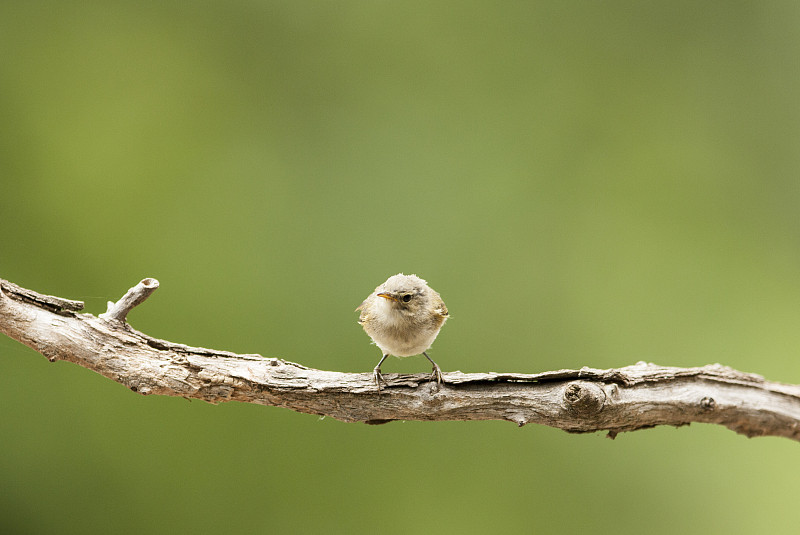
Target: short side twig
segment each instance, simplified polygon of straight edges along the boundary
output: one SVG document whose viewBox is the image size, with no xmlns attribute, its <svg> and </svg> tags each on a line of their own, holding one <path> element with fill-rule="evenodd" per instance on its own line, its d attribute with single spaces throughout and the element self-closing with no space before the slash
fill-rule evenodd
<svg viewBox="0 0 800 535">
<path fill-rule="evenodd" d="M 329 416 L 346 422 L 382 423 L 398 420 L 508 420 L 520 426 L 533 422 L 579 433 L 606 430 L 612 439 L 617 433 L 663 425 L 683 426 L 692 422 L 717 423 L 747 436 L 780 436 L 800 441 L 800 386 L 767 381 L 758 375 L 745 373 L 717 364 L 693 368 L 664 367 L 642 362 L 627 367 L 605 370 L 589 368 L 550 371 L 536 374 L 508 373 L 443 373 L 443 384 L 428 381 L 428 374 L 409 375 L 387 374 L 379 397 L 372 373 L 346 373 L 317 370 L 284 360 L 187 346 L 154 338 L 133 329 L 125 322 L 126 314 L 158 287 L 156 279 L 144 279 L 99 317 L 78 313 L 81 303 L 39 294 L 0 279 L 0 332 L 40 352 L 52 361 L 66 360 L 91 369 L 142 394 L 156 394 L 200 399 L 214 403 L 233 400 L 288 408 L 299 412 Z"/>
<path fill-rule="evenodd" d="M 146 300 L 159 286 L 159 282 L 153 278 L 145 278 L 132 288 L 117 302 L 108 302 L 107 307 L 107 311 L 98 317 L 108 320 L 114 320 L 122 322 L 126 321 L 127 314 L 134 308 Z"/>
</svg>

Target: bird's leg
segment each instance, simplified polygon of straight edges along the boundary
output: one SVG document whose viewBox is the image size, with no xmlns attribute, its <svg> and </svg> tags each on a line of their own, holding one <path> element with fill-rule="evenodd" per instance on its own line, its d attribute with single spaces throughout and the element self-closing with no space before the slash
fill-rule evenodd
<svg viewBox="0 0 800 535">
<path fill-rule="evenodd" d="M 428 353 L 423 352 L 423 355 L 429 360 L 433 367 L 433 369 L 430 378 L 431 381 L 436 380 L 437 384 L 441 384 L 445 381 L 443 381 L 442 373 L 440 367 L 426 354 Z"/>
<path fill-rule="evenodd" d="M 378 364 L 373 371 L 373 375 L 376 385 L 379 394 L 380 394 L 381 388 L 380 383 L 382 382 L 388 386 L 388 384 L 381 374 L 381 368 L 380 370 L 381 365 L 388 356 L 388 354 L 384 354 Z"/>
</svg>

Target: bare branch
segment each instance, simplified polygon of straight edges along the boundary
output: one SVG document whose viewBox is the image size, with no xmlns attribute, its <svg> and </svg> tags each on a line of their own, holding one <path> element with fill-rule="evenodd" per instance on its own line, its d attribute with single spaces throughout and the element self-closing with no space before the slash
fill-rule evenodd
<svg viewBox="0 0 800 535">
<path fill-rule="evenodd" d="M 642 362 L 618 369 L 559 370 L 535 374 L 445 372 L 443 386 L 428 382 L 427 375 L 386 374 L 389 385 L 378 394 L 371 373 L 346 373 L 316 370 L 284 360 L 187 346 L 153 338 L 130 327 L 124 320 L 129 310 L 146 299 L 159 284 L 153 279 L 145 279 L 99 317 L 78 313 L 83 303 L 38 294 L 0 279 L 0 331 L 43 354 L 51 361 L 66 360 L 91 369 L 142 394 L 158 394 L 200 399 L 214 403 L 233 400 L 288 408 L 300 412 L 329 416 L 347 422 L 383 423 L 396 420 L 506 420 L 521 425 L 537 423 L 573 432 L 608 431 L 612 439 L 617 433 L 662 425 L 682 426 L 693 422 L 716 423 L 748 436 L 776 435 L 800 441 L 800 386 L 770 382 L 757 375 L 740 372 L 718 364 L 694 368 L 663 367 Z"/>
</svg>

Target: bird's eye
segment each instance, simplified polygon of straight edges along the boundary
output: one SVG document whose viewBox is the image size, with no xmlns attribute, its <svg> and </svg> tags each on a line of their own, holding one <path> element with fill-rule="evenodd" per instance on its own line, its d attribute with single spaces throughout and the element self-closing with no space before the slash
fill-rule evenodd
<svg viewBox="0 0 800 535">
<path fill-rule="evenodd" d="M 409 294 L 407 294 L 402 297 L 403 302 L 408 303 L 411 299 L 411 295 Z"/>
</svg>

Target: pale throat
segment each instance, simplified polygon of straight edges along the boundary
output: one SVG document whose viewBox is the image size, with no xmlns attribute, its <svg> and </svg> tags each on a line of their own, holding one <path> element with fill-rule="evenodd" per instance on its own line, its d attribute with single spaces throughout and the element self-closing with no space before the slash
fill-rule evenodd
<svg viewBox="0 0 800 535">
<path fill-rule="evenodd" d="M 403 323 L 407 321 L 406 315 L 403 314 L 398 307 L 394 306 L 392 302 L 384 298 L 380 298 L 377 304 L 380 312 L 385 321 L 390 324 L 396 324 Z"/>
</svg>

